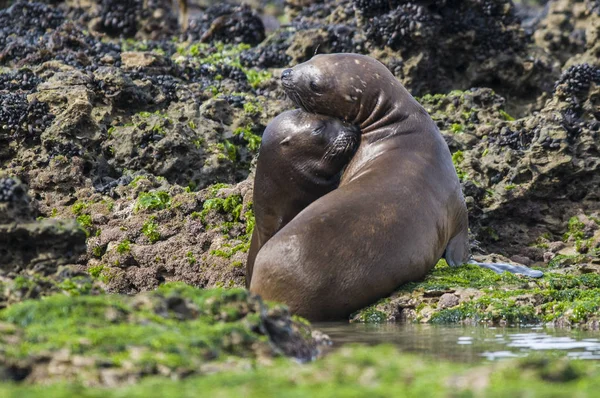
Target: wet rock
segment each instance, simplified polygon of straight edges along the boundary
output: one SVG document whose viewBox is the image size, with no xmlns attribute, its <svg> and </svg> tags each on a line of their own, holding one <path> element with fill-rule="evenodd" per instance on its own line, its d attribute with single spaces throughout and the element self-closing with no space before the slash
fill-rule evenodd
<svg viewBox="0 0 600 398">
<path fill-rule="evenodd" d="M 438 305 L 438 309 L 444 309 L 453 307 L 459 304 L 459 298 L 454 294 L 449 293 L 445 293 L 439 298 Z"/>
</svg>

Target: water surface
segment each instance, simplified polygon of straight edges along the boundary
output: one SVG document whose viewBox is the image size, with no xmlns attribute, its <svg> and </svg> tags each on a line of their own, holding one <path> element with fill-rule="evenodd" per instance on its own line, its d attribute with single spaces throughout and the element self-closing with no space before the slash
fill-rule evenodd
<svg viewBox="0 0 600 398">
<path fill-rule="evenodd" d="M 562 354 L 568 357 L 581 359 L 600 360 L 600 332 L 594 332 L 536 327 L 482 327 L 392 324 L 382 324 L 314 323 L 314 328 L 326 333 L 333 341 L 332 350 L 349 343 L 361 343 L 369 345 L 388 343 L 396 345 L 400 350 L 411 353 L 423 354 L 438 358 L 460 362 L 475 362 L 522 356 L 536 351 L 555 354 Z"/>
</svg>

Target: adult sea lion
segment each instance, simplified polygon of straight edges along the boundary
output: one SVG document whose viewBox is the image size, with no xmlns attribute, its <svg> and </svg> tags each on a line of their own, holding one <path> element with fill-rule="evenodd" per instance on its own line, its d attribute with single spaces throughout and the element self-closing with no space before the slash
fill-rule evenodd
<svg viewBox="0 0 600 398">
<path fill-rule="evenodd" d="M 361 144 L 344 172 L 338 188 L 310 204 L 268 241 L 256 255 L 250 290 L 269 300 L 287 303 L 291 311 L 314 321 L 341 318 L 390 294 L 402 284 L 423 278 L 443 255 L 452 267 L 469 261 L 468 222 L 466 205 L 448 147 L 432 119 L 383 64 L 370 57 L 356 54 L 327 54 L 317 56 L 282 73 L 282 83 L 289 97 L 305 111 L 326 114 L 359 126 L 361 130 Z M 539 276 L 540 272 L 506 264 L 483 264 L 497 271 L 505 270 Z"/>
<path fill-rule="evenodd" d="M 253 204 L 256 222 L 252 237 L 246 268 L 246 286 L 250 285 L 255 257 L 259 250 L 271 237 L 311 203 L 334 189 L 338 186 L 343 168 L 347 165 L 359 144 L 360 132 L 357 127 L 343 122 L 337 118 L 309 113 L 297 109 L 281 113 L 269 123 L 264 132 L 258 157 L 254 183 Z"/>
</svg>

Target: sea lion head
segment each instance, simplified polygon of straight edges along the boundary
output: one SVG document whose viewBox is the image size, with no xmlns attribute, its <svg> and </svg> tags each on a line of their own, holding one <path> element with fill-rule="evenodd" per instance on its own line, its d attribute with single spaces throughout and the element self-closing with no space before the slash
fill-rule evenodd
<svg viewBox="0 0 600 398">
<path fill-rule="evenodd" d="M 282 113 L 272 120 L 267 127 L 263 135 L 263 145 L 270 152 L 267 156 L 274 157 L 293 164 L 294 168 L 318 177 L 329 178 L 338 175 L 349 161 L 358 147 L 360 138 L 360 131 L 358 127 L 344 122 L 336 118 L 323 115 L 313 114 L 297 109 Z"/>
<path fill-rule="evenodd" d="M 376 107 L 387 106 L 385 93 L 395 86 L 401 86 L 387 68 L 380 62 L 368 56 L 357 54 L 337 53 L 339 54 L 323 54 L 317 55 L 305 62 L 283 71 L 281 77 L 282 84 L 287 94 L 294 103 L 308 112 L 326 114 L 363 127 L 362 123 L 372 114 Z"/>
</svg>

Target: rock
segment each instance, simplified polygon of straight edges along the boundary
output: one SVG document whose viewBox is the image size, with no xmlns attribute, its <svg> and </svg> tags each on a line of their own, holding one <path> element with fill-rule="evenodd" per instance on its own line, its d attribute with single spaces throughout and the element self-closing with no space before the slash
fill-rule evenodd
<svg viewBox="0 0 600 398">
<path fill-rule="evenodd" d="M 55 295 L 41 301 L 17 304 L 9 308 L 11 321 L 5 326 L 0 323 L 0 340 L 4 342 L 10 338 L 15 346 L 28 345 L 28 354 L 17 357 L 9 351 L 0 356 L 0 379 L 15 380 L 15 370 L 6 373 L 6 369 L 15 369 L 18 360 L 23 360 L 20 368 L 24 371 L 19 379 L 30 382 L 69 381 L 79 376 L 85 385 L 115 386 L 137 382 L 146 376 L 159 375 L 172 378 L 223 371 L 229 369 L 243 369 L 249 360 L 262 355 L 270 357 L 286 356 L 301 362 L 311 361 L 319 355 L 321 347 L 329 341 L 324 335 L 316 333 L 313 339 L 310 326 L 298 323 L 292 319 L 287 309 L 265 304 L 259 298 L 242 289 L 199 289 L 181 284 L 169 284 L 156 291 L 133 297 L 111 295 L 99 296 L 78 295 L 74 297 Z M 52 343 L 46 346 L 29 337 L 28 329 L 41 326 L 42 321 Z M 70 340 L 57 345 L 55 338 L 70 332 Z M 111 333 L 112 338 L 96 340 L 97 333 Z M 160 360 L 167 355 L 177 355 L 178 360 L 174 362 Z M 200 328 L 205 331 L 199 342 L 197 333 L 191 332 Z M 64 325 L 78 325 L 66 329 Z M 158 348 L 155 341 L 163 341 Z M 105 355 L 97 356 L 98 349 Z M 104 323 L 100 328 L 98 322 Z"/>
<path fill-rule="evenodd" d="M 556 253 L 563 249 L 566 246 L 564 242 L 560 241 L 555 241 L 557 242 L 551 242 L 549 245 L 549 249 L 552 253 Z"/>
<path fill-rule="evenodd" d="M 0 179 L 0 224 L 8 224 L 18 222 L 27 222 L 32 220 L 33 216 L 29 197 L 27 194 L 27 187 L 15 178 L 5 177 Z"/>
<path fill-rule="evenodd" d="M 85 233 L 74 219 L 66 220 L 45 219 L 40 221 L 34 221 L 30 199 L 26 193 L 26 187 L 17 180 L 12 178 L 0 178 L 0 276 L 11 273 L 16 274 L 25 271 L 34 271 L 42 275 L 50 275 L 55 273 L 60 265 L 76 262 L 85 251 Z"/>
<path fill-rule="evenodd" d="M 449 293 L 445 293 L 439 299 L 437 308 L 440 309 L 444 309 L 454 307 L 459 304 L 459 299 L 455 294 Z"/>
<path fill-rule="evenodd" d="M 548 8 L 545 16 L 537 25 L 533 37 L 536 44 L 558 58 L 566 66 L 570 66 L 572 59 L 579 63 L 592 61 L 598 65 L 598 27 L 600 23 L 600 15 L 592 10 L 594 1 L 559 0 L 548 2 Z M 589 51 L 589 55 L 583 55 Z"/>
<path fill-rule="evenodd" d="M 0 253 L 3 253 L 1 263 L 0 272 L 4 273 L 13 272 L 19 272 L 25 270 L 34 270 L 43 275 L 48 275 L 54 273 L 59 265 L 77 262 L 81 254 L 85 252 L 85 234 L 75 220 L 44 220 L 37 222 L 0 225 Z"/>
<path fill-rule="evenodd" d="M 163 56 L 154 53 L 146 52 L 122 52 L 121 55 L 121 60 L 124 68 L 129 69 L 155 67 L 165 66 L 166 62 Z"/>
<path fill-rule="evenodd" d="M 534 262 L 529 258 L 524 256 L 516 255 L 515 255 L 510 257 L 510 260 L 516 263 L 528 266 L 529 266 Z"/>
</svg>

